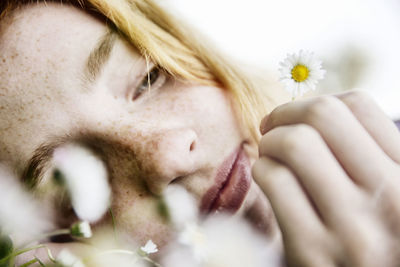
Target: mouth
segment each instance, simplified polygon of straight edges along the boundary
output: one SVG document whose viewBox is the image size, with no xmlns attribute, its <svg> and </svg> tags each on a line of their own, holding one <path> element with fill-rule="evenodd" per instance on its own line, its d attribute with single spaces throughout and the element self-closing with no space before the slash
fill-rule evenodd
<svg viewBox="0 0 400 267">
<path fill-rule="evenodd" d="M 243 145 L 240 145 L 233 153 L 226 158 L 219 168 L 216 176 L 214 185 L 206 192 L 202 199 L 200 209 L 203 214 L 209 214 L 217 212 L 222 212 L 235 213 L 241 206 L 250 188 L 251 182 L 251 171 L 249 158 L 243 149 Z"/>
</svg>

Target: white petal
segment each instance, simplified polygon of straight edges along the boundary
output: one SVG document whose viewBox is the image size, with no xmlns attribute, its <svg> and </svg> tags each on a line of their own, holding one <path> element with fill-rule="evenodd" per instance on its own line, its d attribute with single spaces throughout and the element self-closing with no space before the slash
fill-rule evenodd
<svg viewBox="0 0 400 267">
<path fill-rule="evenodd" d="M 150 254 L 158 252 L 158 249 L 156 243 L 155 245 L 151 239 L 149 240 L 148 240 L 146 244 L 144 244 L 146 245 L 141 247 L 141 250 L 148 254 Z"/>
</svg>

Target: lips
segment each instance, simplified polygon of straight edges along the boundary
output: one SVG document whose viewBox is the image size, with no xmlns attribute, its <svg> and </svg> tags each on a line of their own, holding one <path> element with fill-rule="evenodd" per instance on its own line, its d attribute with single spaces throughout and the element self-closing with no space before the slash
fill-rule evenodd
<svg viewBox="0 0 400 267">
<path fill-rule="evenodd" d="M 249 190 L 251 183 L 251 179 L 250 162 L 241 144 L 241 146 L 237 149 L 223 162 L 219 168 L 215 179 L 215 183 L 205 194 L 202 199 L 200 208 L 203 213 L 209 214 L 217 211 L 235 213 L 241 206 Z"/>
</svg>

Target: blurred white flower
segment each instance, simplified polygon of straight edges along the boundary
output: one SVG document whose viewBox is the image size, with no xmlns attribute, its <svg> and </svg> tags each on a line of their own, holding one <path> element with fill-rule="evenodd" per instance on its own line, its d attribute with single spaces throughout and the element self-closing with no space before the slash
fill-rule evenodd
<svg viewBox="0 0 400 267">
<path fill-rule="evenodd" d="M 85 266 L 82 261 L 69 251 L 70 250 L 64 249 L 57 255 L 57 257 L 56 261 L 63 266 L 68 267 L 85 267 Z"/>
<path fill-rule="evenodd" d="M 94 222 L 100 219 L 108 209 L 110 202 L 111 191 L 109 186 L 106 168 L 103 162 L 91 152 L 81 146 L 74 144 L 69 144 L 56 148 L 53 154 L 53 163 L 54 167 L 62 176 L 71 198 L 72 205 L 78 217 L 82 220 Z"/>
<path fill-rule="evenodd" d="M 88 222 L 86 221 L 82 221 L 84 222 L 80 222 L 73 224 L 70 228 L 70 232 L 72 236 L 79 237 L 89 238 L 92 237 L 92 233 L 91 228 Z"/>
<path fill-rule="evenodd" d="M 310 90 L 315 90 L 317 84 L 319 80 L 323 79 L 326 71 L 321 68 L 321 61 L 316 59 L 315 58 L 313 53 L 306 51 L 300 50 L 299 54 L 288 54 L 284 61 L 280 63 L 281 80 L 285 85 L 286 89 L 291 93 L 293 98 L 301 96 L 306 92 Z"/>
<path fill-rule="evenodd" d="M 224 214 L 213 215 L 208 217 L 202 221 L 199 219 L 198 208 L 194 199 L 183 187 L 172 185 L 165 191 L 164 198 L 171 218 L 171 222 L 175 224 L 176 234 L 176 238 L 169 243 L 163 252 L 160 264 L 165 267 L 226 267 L 224 266 L 235 267 L 249 266 L 256 267 L 275 267 L 279 266 L 280 256 L 280 252 L 275 246 L 259 233 L 256 233 L 246 221 L 242 218 Z"/>
<path fill-rule="evenodd" d="M 106 251 L 102 253 L 99 253 L 95 255 L 95 259 L 91 261 L 92 264 L 88 266 L 105 267 L 113 266 L 117 267 L 121 266 L 123 267 L 127 266 L 132 267 L 147 267 L 146 263 L 139 257 L 134 254 L 136 253 L 129 254 L 131 253 L 125 253 L 128 251 L 124 251 L 110 250 L 111 251 Z"/>
<path fill-rule="evenodd" d="M 5 166 L 0 165 L 0 225 L 3 233 L 11 234 L 22 242 L 31 239 L 36 236 L 53 228 L 50 222 L 49 213 L 46 207 L 37 202 L 33 197 L 23 190 L 22 186 L 18 183 L 18 179 L 11 172 L 7 170 Z"/>
<path fill-rule="evenodd" d="M 158 249 L 156 243 L 155 245 L 151 239 L 149 240 L 148 240 L 146 244 L 145 245 L 145 246 L 140 247 L 141 251 L 145 252 L 146 254 L 150 254 L 158 252 Z"/>
<path fill-rule="evenodd" d="M 200 263 L 207 260 L 209 247 L 208 246 L 207 237 L 203 230 L 198 224 L 194 223 L 187 223 L 179 234 L 177 239 L 180 244 L 188 247 L 191 251 L 195 260 Z"/>
<path fill-rule="evenodd" d="M 178 239 L 167 247 L 167 252 L 160 263 L 166 267 L 194 266 L 209 267 L 223 267 L 227 266 L 234 267 L 244 266 L 261 267 L 274 267 L 279 266 L 280 254 L 276 248 L 262 236 L 254 231 L 242 218 L 225 215 L 213 215 L 199 224 L 188 224 L 178 235 Z"/>
<path fill-rule="evenodd" d="M 193 222 L 197 221 L 198 215 L 198 208 L 195 200 L 193 196 L 188 193 L 182 186 L 176 185 L 169 185 L 165 191 L 163 197 L 168 209 L 168 213 L 170 217 L 172 224 L 177 228 L 181 228 L 189 222 Z"/>
</svg>

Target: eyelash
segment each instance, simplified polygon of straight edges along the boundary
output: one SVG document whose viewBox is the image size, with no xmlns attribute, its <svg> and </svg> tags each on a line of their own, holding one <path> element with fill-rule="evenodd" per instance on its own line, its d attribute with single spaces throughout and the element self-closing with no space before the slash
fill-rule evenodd
<svg viewBox="0 0 400 267">
<path fill-rule="evenodd" d="M 157 89 L 164 85 L 167 79 L 167 77 L 165 73 L 159 67 L 155 66 L 147 72 L 140 83 L 137 87 L 135 91 L 133 96 L 133 100 L 134 100 L 140 97 L 146 90 Z"/>
</svg>

